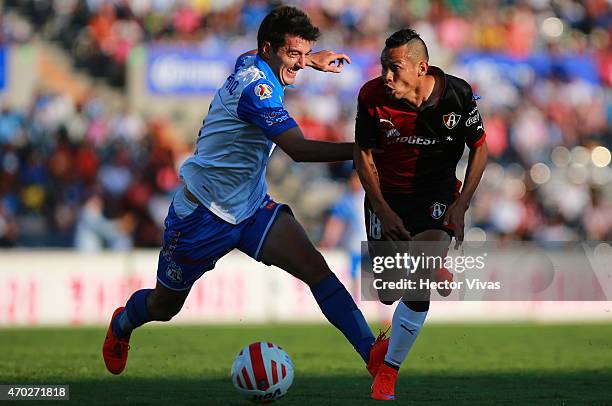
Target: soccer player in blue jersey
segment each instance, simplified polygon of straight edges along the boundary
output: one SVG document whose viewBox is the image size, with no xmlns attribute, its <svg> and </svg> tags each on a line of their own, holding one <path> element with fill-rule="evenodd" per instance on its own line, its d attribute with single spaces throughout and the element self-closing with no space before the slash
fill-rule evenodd
<svg viewBox="0 0 612 406">
<path fill-rule="evenodd" d="M 329 268 L 323 257 L 315 248 L 287 205 L 274 202 L 267 193 L 265 170 L 272 150 L 276 144 L 297 162 L 328 162 L 352 159 L 354 143 L 334 143 L 306 140 L 297 124 L 284 108 L 284 88 L 293 84 L 299 71 L 307 66 L 323 71 L 340 72 L 347 56 L 328 51 L 312 54 L 311 47 L 319 36 L 319 31 L 302 11 L 292 7 L 280 7 L 270 12 L 261 23 L 257 38 L 257 54 L 246 53 L 239 58 L 234 71 L 215 95 L 197 140 L 195 153 L 181 167 L 180 174 L 186 185 L 175 194 L 165 222 L 164 241 L 159 257 L 156 289 L 143 289 L 133 293 L 126 305 L 115 310 L 103 346 L 103 356 L 108 370 L 115 375 L 121 373 L 126 365 L 129 340 L 134 329 L 150 321 L 168 321 L 179 312 L 193 285 L 205 272 L 213 269 L 217 260 L 236 248 L 258 261 L 281 268 L 308 284 L 324 315 L 346 337 L 366 363 L 373 377 L 382 363 L 388 344 L 384 336 L 376 341 L 362 314 L 345 288 Z"/>
</svg>

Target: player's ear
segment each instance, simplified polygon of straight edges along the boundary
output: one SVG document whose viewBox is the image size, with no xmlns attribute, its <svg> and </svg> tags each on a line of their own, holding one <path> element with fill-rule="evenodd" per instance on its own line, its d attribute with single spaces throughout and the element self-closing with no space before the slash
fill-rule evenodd
<svg viewBox="0 0 612 406">
<path fill-rule="evenodd" d="M 270 57 L 272 53 L 272 46 L 270 42 L 269 41 L 265 41 L 262 43 L 261 50 L 261 55 L 264 59 L 268 60 Z"/>
<path fill-rule="evenodd" d="M 424 76 L 427 74 L 428 68 L 428 62 L 424 60 L 423 60 L 419 62 L 418 71 L 418 76 Z"/>
</svg>

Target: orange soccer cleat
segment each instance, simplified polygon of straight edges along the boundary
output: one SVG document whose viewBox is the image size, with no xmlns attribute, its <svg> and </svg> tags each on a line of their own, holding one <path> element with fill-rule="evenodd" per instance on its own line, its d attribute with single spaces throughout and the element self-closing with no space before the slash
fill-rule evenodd
<svg viewBox="0 0 612 406">
<path fill-rule="evenodd" d="M 112 321 L 125 307 L 119 307 L 114 311 L 105 339 L 102 350 L 102 353 L 106 367 L 111 374 L 120 374 L 125 368 L 127 361 L 129 346 L 129 337 L 124 339 L 120 339 L 115 336 L 112 330 Z"/>
<path fill-rule="evenodd" d="M 383 363 L 389 344 L 389 338 L 385 336 L 389 330 L 390 326 L 389 326 L 386 331 L 380 331 L 378 336 L 372 346 L 367 365 L 367 368 L 372 377 L 375 377 L 380 367 Z"/>
<path fill-rule="evenodd" d="M 371 388 L 372 388 L 371 398 L 377 400 L 385 400 L 383 401 L 395 400 L 395 394 L 394 389 L 398 374 L 398 371 L 383 363 L 380 367 L 375 377 Z"/>
</svg>

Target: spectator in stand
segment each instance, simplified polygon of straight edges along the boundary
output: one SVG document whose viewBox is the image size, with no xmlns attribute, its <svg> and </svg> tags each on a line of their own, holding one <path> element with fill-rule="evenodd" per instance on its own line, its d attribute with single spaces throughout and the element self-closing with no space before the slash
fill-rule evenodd
<svg viewBox="0 0 612 406">
<path fill-rule="evenodd" d="M 582 219 L 582 227 L 584 228 L 587 240 L 600 241 L 610 241 L 612 238 L 612 205 L 608 199 L 604 198 L 601 190 L 593 186 L 590 190 L 591 199 L 590 203 L 586 209 L 584 217 Z"/>
</svg>

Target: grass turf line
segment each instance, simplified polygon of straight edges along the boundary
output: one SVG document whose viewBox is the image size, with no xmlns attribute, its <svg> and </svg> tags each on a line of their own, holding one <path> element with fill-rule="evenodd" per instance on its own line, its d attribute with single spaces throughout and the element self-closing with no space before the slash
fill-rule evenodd
<svg viewBox="0 0 612 406">
<path fill-rule="evenodd" d="M 70 384 L 71 404 L 103 405 L 116 404 L 245 404 L 232 387 L 228 372 L 234 357 L 241 347 L 255 341 L 272 341 L 282 346 L 291 356 L 296 367 L 295 383 L 280 404 L 374 404 L 368 397 L 371 380 L 360 359 L 343 337 L 333 327 L 317 325 L 278 325 L 260 326 L 187 326 L 179 325 L 147 326 L 136 331 L 132 338 L 129 363 L 121 376 L 112 376 L 105 370 L 100 352 L 105 328 L 0 329 L 0 384 Z M 490 403 L 569 404 L 605 404 L 612 401 L 612 325 L 553 325 L 517 324 L 513 325 L 433 325 L 425 327 L 401 371 L 396 389 L 399 400 L 417 404 L 486 404 Z"/>
</svg>

